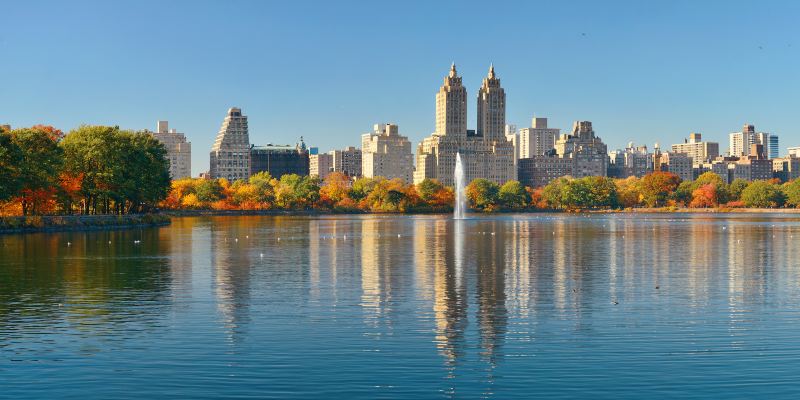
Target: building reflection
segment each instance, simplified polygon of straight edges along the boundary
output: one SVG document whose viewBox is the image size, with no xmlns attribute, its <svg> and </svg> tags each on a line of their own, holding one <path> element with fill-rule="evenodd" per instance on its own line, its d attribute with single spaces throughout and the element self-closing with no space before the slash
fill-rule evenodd
<svg viewBox="0 0 800 400">
<path fill-rule="evenodd" d="M 236 342 L 245 333 L 250 321 L 249 309 L 251 301 L 251 273 L 252 261 L 248 252 L 244 250 L 245 241 L 250 232 L 248 228 L 246 219 L 233 219 L 214 218 L 218 220 L 210 227 L 210 256 L 212 271 L 213 289 L 220 322 L 229 341 Z"/>
</svg>

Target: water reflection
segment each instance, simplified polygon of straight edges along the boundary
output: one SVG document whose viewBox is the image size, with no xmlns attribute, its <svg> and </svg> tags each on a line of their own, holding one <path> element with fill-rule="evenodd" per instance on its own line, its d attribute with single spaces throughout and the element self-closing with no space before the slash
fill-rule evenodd
<svg viewBox="0 0 800 400">
<path fill-rule="evenodd" d="M 499 397 L 586 395 L 615 398 L 621 388 L 638 388 L 625 397 L 661 397 L 645 388 L 660 387 L 673 397 L 689 393 L 725 393 L 743 396 L 786 392 L 800 342 L 795 334 L 800 317 L 800 260 L 795 257 L 800 218 L 790 216 L 646 215 L 542 215 L 493 215 L 457 221 L 437 216 L 237 217 L 176 219 L 170 227 L 126 231 L 0 236 L 0 346 L 7 357 L 0 361 L 0 375 L 17 388 L 27 377 L 16 365 L 72 366 L 55 374 L 64 382 L 86 362 L 105 386 L 93 387 L 101 395 L 135 381 L 153 398 L 169 393 L 168 387 L 191 386 L 210 396 L 281 396 L 304 387 L 309 397 Z M 735 366 L 737 372 L 769 387 L 736 386 L 735 379 L 711 379 L 731 372 L 721 366 Z M 151 370 L 129 367 L 139 358 L 160 360 Z M 222 376 L 232 377 L 226 392 L 209 383 Z M 125 379 L 112 373 L 111 365 L 129 365 Z M 164 387 L 142 384 L 164 380 Z"/>
</svg>

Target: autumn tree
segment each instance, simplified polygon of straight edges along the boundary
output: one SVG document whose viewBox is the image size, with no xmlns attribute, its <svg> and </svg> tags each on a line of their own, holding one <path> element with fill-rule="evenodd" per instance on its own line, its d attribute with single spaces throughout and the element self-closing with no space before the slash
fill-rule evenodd
<svg viewBox="0 0 800 400">
<path fill-rule="evenodd" d="M 667 172 L 657 171 L 644 176 L 640 181 L 640 192 L 644 203 L 649 207 L 660 207 L 665 206 L 670 194 L 675 191 L 680 183 L 680 179 L 677 175 Z"/>
<path fill-rule="evenodd" d="M 12 139 L 11 133 L 3 130 L 0 134 L 0 201 L 5 201 L 17 195 L 20 187 L 19 167 L 21 162 L 22 156 L 19 148 Z"/>
<path fill-rule="evenodd" d="M 487 211 L 495 211 L 499 206 L 499 186 L 495 183 L 486 179 L 478 178 L 468 184 L 466 188 L 465 193 L 471 208 Z"/>
</svg>

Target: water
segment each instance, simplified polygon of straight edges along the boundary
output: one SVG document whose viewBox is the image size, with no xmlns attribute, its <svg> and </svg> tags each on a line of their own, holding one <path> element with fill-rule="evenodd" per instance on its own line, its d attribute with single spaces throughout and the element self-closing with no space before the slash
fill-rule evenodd
<svg viewBox="0 0 800 400">
<path fill-rule="evenodd" d="M 482 216 L 455 222 L 449 216 L 233 217 L 176 219 L 171 227 L 124 231 L 0 236 L 0 398 L 350 398 L 363 399 L 386 398 L 797 398 L 800 393 L 800 261 L 797 257 L 800 215 L 522 215 Z"/>
<path fill-rule="evenodd" d="M 456 163 L 454 171 L 455 192 L 454 219 L 465 219 L 466 202 L 465 187 L 466 183 L 464 167 L 459 153 L 456 154 Z"/>
</svg>

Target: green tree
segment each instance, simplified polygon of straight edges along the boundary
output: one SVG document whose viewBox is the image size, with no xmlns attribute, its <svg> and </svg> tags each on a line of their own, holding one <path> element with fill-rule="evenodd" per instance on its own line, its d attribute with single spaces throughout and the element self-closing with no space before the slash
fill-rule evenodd
<svg viewBox="0 0 800 400">
<path fill-rule="evenodd" d="M 600 176 L 593 176 L 582 178 L 589 189 L 589 203 L 585 206 L 592 208 L 614 208 L 618 206 L 618 201 L 617 187 L 613 180 L 609 178 Z"/>
<path fill-rule="evenodd" d="M 783 191 L 786 197 L 786 204 L 796 208 L 800 208 L 800 179 L 796 179 L 786 183 L 783 187 Z"/>
<path fill-rule="evenodd" d="M 274 199 L 274 190 L 271 184 L 272 179 L 273 179 L 269 172 L 263 171 L 264 172 L 259 172 L 251 176 L 248 181 L 252 185 L 257 189 L 257 201 L 265 203 L 271 203 Z"/>
<path fill-rule="evenodd" d="M 5 201 L 15 196 L 19 193 L 20 185 L 19 168 L 22 156 L 19 148 L 12 140 L 10 132 L 4 131 L 0 133 L 0 201 Z"/>
<path fill-rule="evenodd" d="M 465 193 L 471 207 L 477 209 L 487 211 L 492 211 L 497 209 L 499 201 L 499 186 L 495 183 L 486 179 L 478 178 L 469 183 L 466 188 Z"/>
<path fill-rule="evenodd" d="M 570 182 L 571 178 L 566 177 L 562 177 L 552 181 L 545 186 L 542 191 L 542 197 L 549 208 L 560 209 L 565 207 L 563 196 L 566 187 Z"/>
<path fill-rule="evenodd" d="M 763 180 L 757 180 L 750 183 L 742 192 L 741 199 L 747 207 L 762 208 L 775 208 L 783 205 L 785 197 L 779 186 Z"/>
<path fill-rule="evenodd" d="M 319 198 L 319 183 L 317 179 L 309 176 L 300 176 L 296 174 L 284 174 L 280 179 L 275 189 L 275 201 L 278 206 L 285 209 L 304 209 L 309 207 L 315 203 Z"/>
<path fill-rule="evenodd" d="M 35 126 L 37 127 L 12 130 L 10 134 L 13 146 L 17 148 L 21 156 L 17 163 L 19 197 L 24 215 L 37 214 L 37 209 L 42 201 L 51 199 L 60 185 L 58 178 L 63 165 L 63 150 L 59 147 L 60 133 L 54 134 L 54 129 L 50 127 Z"/>
<path fill-rule="evenodd" d="M 741 195 L 744 189 L 748 187 L 749 183 L 746 179 L 738 178 L 733 180 L 729 186 L 728 196 L 728 201 L 737 201 L 741 200 Z"/>
<path fill-rule="evenodd" d="M 205 179 L 207 180 L 202 180 L 196 185 L 195 189 L 195 193 L 199 201 L 209 203 L 217 201 L 222 198 L 223 189 L 221 184 L 218 179 Z"/>
<path fill-rule="evenodd" d="M 519 181 L 511 180 L 502 185 L 499 190 L 498 196 L 500 204 L 504 207 L 510 209 L 524 209 L 531 201 L 530 196 L 526 189 Z"/>
<path fill-rule="evenodd" d="M 366 198 L 375 187 L 380 180 L 386 179 L 382 177 L 378 177 L 372 178 L 363 177 L 358 179 L 353 183 L 351 193 L 351 197 L 357 202 L 362 200 Z"/>
<path fill-rule="evenodd" d="M 441 191 L 444 187 L 438 180 L 426 178 L 417 185 L 417 190 L 421 198 L 426 202 L 430 202 L 434 200 L 436 195 Z"/>
</svg>

